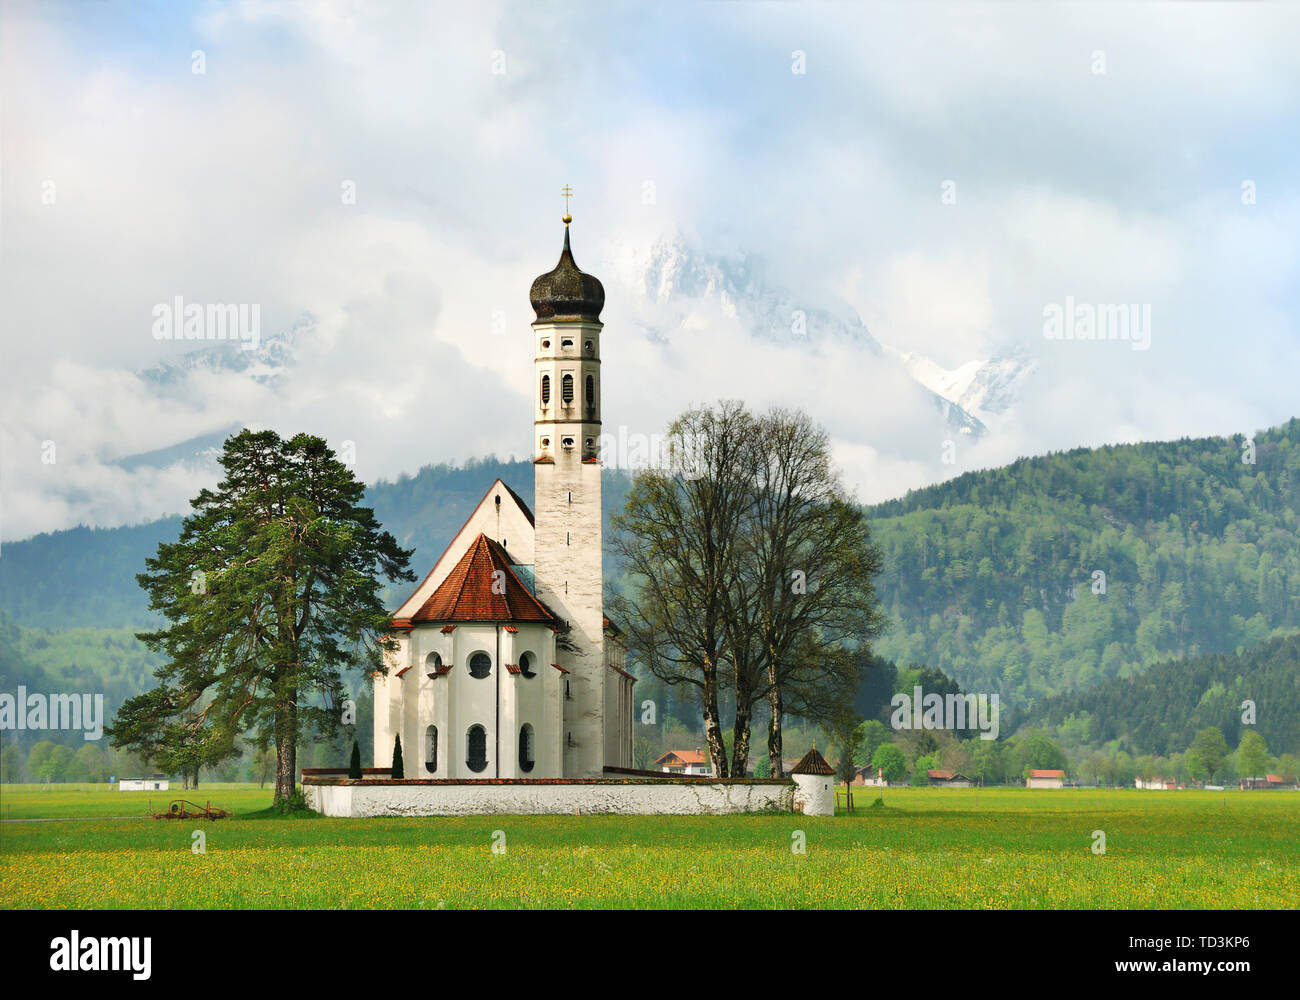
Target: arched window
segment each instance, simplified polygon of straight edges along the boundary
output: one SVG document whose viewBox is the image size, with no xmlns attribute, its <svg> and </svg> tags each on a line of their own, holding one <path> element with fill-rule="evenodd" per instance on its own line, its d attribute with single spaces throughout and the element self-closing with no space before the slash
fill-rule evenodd
<svg viewBox="0 0 1300 1000">
<path fill-rule="evenodd" d="M 426 656 L 425 663 L 426 670 L 431 674 L 438 672 L 443 666 L 443 661 L 439 653 L 435 652 L 431 652 Z"/>
<path fill-rule="evenodd" d="M 551 390 L 551 383 L 549 375 L 543 375 L 541 383 L 541 401 L 543 405 L 548 405 L 550 400 Z"/>
<path fill-rule="evenodd" d="M 567 373 L 562 376 L 562 402 L 567 405 L 572 404 L 574 393 L 573 377 L 571 373 Z"/>
<path fill-rule="evenodd" d="M 430 773 L 436 773 L 438 765 L 438 735 L 436 726 L 431 725 L 426 728 L 425 743 L 425 770 Z"/>
<path fill-rule="evenodd" d="M 486 652 L 476 652 L 471 657 L 469 661 L 469 671 L 472 677 L 477 678 L 485 678 L 489 676 L 491 669 L 491 658 Z"/>
<path fill-rule="evenodd" d="M 594 375 L 588 374 L 585 381 L 585 386 L 586 402 L 588 406 L 594 406 Z"/>
<path fill-rule="evenodd" d="M 519 739 L 519 768 L 526 773 L 532 771 L 535 765 L 534 736 L 533 727 L 529 724 L 525 724 L 520 728 Z"/>
<path fill-rule="evenodd" d="M 487 768 L 487 749 L 486 730 L 480 725 L 474 725 L 469 728 L 467 735 L 467 765 L 472 772 L 480 773 Z"/>
<path fill-rule="evenodd" d="M 527 678 L 531 678 L 537 675 L 534 669 L 535 658 L 532 653 L 526 652 L 520 655 L 519 664 L 522 675 Z"/>
</svg>

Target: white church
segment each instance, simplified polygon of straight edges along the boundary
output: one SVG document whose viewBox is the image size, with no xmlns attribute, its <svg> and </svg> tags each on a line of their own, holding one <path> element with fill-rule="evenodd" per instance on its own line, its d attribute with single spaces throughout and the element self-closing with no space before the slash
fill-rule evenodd
<svg viewBox="0 0 1300 1000">
<path fill-rule="evenodd" d="M 601 420 L 600 339 L 604 290 L 600 281 L 578 269 L 570 250 L 568 213 L 559 264 L 532 283 L 534 378 L 535 509 L 501 480 L 496 480 L 429 573 L 393 615 L 392 634 L 399 646 L 386 657 L 387 673 L 374 674 L 374 764 L 390 768 L 395 737 L 400 734 L 406 779 L 523 779 L 600 778 L 606 766 L 632 767 L 633 676 L 624 669 L 623 645 L 603 612 L 601 461 L 599 451 Z"/>
</svg>

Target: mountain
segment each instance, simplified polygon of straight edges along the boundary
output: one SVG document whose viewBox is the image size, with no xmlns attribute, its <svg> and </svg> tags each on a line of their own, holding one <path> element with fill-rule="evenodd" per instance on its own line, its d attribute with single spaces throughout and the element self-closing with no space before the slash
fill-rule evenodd
<svg viewBox="0 0 1300 1000">
<path fill-rule="evenodd" d="M 1080 743 L 1091 746 L 1117 740 L 1132 753 L 1167 755 L 1184 750 L 1201 728 L 1217 726 L 1234 748 L 1248 727 L 1242 723 L 1243 703 L 1248 700 L 1256 706 L 1255 727 L 1273 754 L 1300 752 L 1300 635 L 1268 640 L 1241 654 L 1218 654 L 1163 662 L 1132 678 L 1110 678 L 1086 690 L 1045 699 L 1030 713 L 1029 724 L 1051 730 L 1075 728 Z"/>
<path fill-rule="evenodd" d="M 918 662 L 943 670 L 969 692 L 1000 693 L 1004 707 L 1021 713 L 1044 697 L 1089 687 L 1108 678 L 1128 678 L 1163 660 L 1246 649 L 1268 637 L 1300 629 L 1300 419 L 1255 436 L 1253 465 L 1239 438 L 1209 438 L 1085 449 L 1018 461 L 1002 468 L 971 473 L 868 509 L 874 535 L 886 558 L 877 590 L 895 628 L 875 644 L 877 654 L 901 663 Z"/>
<path fill-rule="evenodd" d="M 162 541 L 176 541 L 182 519 L 176 516 L 136 526 L 105 529 L 81 527 L 6 544 L 0 562 L 0 614 L 23 626 L 56 629 L 79 627 L 110 628 L 136 627 L 153 622 L 145 595 L 134 580 Z M 419 577 L 428 571 L 496 478 L 501 478 L 531 503 L 534 467 L 531 461 L 501 461 L 491 457 L 457 466 L 445 465 L 427 466 L 414 475 L 372 485 L 365 496 L 383 525 L 403 547 L 416 550 L 410 564 Z M 621 506 L 632 481 L 624 472 L 606 470 L 602 486 L 606 522 Z M 385 600 L 394 607 L 406 595 L 405 586 L 385 590 Z"/>
<path fill-rule="evenodd" d="M 832 344 L 851 347 L 861 365 L 893 372 L 929 398 L 942 423 L 951 431 L 978 436 L 986 431 L 984 423 L 961 396 L 931 374 L 939 367 L 915 355 L 905 355 L 880 343 L 852 308 L 828 292 L 794 288 L 771 273 L 763 257 L 737 249 L 725 254 L 703 251 L 679 234 L 667 235 L 649 244 L 616 243 L 603 252 L 612 263 L 609 281 L 618 284 L 630 307 L 634 322 L 651 341 L 666 341 L 668 331 L 709 328 L 730 320 L 754 340 L 816 352 Z M 988 386 L 968 393 L 970 400 L 979 405 L 996 395 L 1004 410 L 1011 405 L 1016 381 L 1033 370 L 1026 361 L 972 362 L 976 370 L 965 381 Z M 999 377 L 999 365 L 1013 365 Z M 988 412 L 1003 412 L 988 406 Z"/>
<path fill-rule="evenodd" d="M 1005 711 L 1023 714 L 1043 699 L 1135 674 L 1172 658 L 1234 652 L 1300 627 L 1300 419 L 1256 435 L 1254 464 L 1242 463 L 1243 447 L 1237 439 L 1213 438 L 1083 449 L 1019 461 L 1003 468 L 974 472 L 866 510 L 886 560 L 876 588 L 894 629 L 875 643 L 875 652 L 905 667 L 916 662 L 942 670 L 970 693 L 1000 693 Z M 177 537 L 178 518 L 127 528 L 78 528 L 5 545 L 0 560 L 0 613 L 19 625 L 56 629 L 139 626 L 148 622 L 144 595 L 133 580 L 160 541 Z M 486 459 L 461 466 L 437 465 L 369 488 L 366 495 L 384 526 L 416 553 L 411 563 L 418 574 L 427 570 L 495 478 L 501 477 L 526 498 L 533 494 L 532 464 Z M 631 480 L 624 474 L 607 471 L 604 488 L 606 522 L 621 507 Z M 617 567 L 606 557 L 606 576 L 617 585 Z M 389 590 L 390 604 L 405 595 Z"/>
</svg>

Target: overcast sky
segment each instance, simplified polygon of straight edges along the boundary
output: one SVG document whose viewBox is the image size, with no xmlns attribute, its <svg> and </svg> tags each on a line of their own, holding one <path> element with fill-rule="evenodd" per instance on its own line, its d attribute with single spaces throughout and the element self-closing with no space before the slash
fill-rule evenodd
<svg viewBox="0 0 1300 1000">
<path fill-rule="evenodd" d="M 6 4 L 0 5 L 2 318 L 0 535 L 7 540 L 81 523 L 121 524 L 179 511 L 203 483 L 183 467 L 122 469 L 114 460 L 245 423 L 357 442 L 357 471 L 369 481 L 445 460 L 527 454 L 531 437 L 528 285 L 559 253 L 562 184 L 573 185 L 574 249 L 581 267 L 607 279 L 605 422 L 650 431 L 683 405 L 723 396 L 798 402 L 831 428 L 846 474 L 864 499 L 882 499 L 957 471 L 1076 445 L 1256 431 L 1300 412 L 1297 240 L 1300 216 L 1300 9 L 1290 4 L 645 4 Z M 848 355 L 806 353 L 788 363 L 705 322 L 654 347 L 617 279 L 618 255 L 676 237 L 706 254 L 755 254 L 783 285 L 818 302 L 837 295 L 885 343 L 952 367 L 1015 350 L 1039 361 L 1010 419 L 945 469 L 933 430 L 907 434 L 917 420 Z M 291 385 L 264 385 L 237 373 L 188 380 L 181 393 L 151 393 L 135 373 L 197 346 L 153 337 L 154 308 L 174 300 L 259 304 L 263 337 L 315 318 Z M 1047 340 L 1044 309 L 1073 302 L 1150 306 L 1150 345 Z"/>
</svg>

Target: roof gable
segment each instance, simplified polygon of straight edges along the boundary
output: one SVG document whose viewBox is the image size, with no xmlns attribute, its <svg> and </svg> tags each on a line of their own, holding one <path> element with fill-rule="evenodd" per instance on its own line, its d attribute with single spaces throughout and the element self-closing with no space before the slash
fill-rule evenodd
<svg viewBox="0 0 1300 1000">
<path fill-rule="evenodd" d="M 486 532 L 491 537 L 508 536 L 511 550 L 521 556 L 520 562 L 531 563 L 535 522 L 533 513 L 520 496 L 501 479 L 497 479 L 491 485 L 424 578 L 396 610 L 393 617 L 398 620 L 409 620 L 426 603 L 434 590 L 444 582 L 451 570 L 471 547 L 477 535 Z"/>
</svg>

